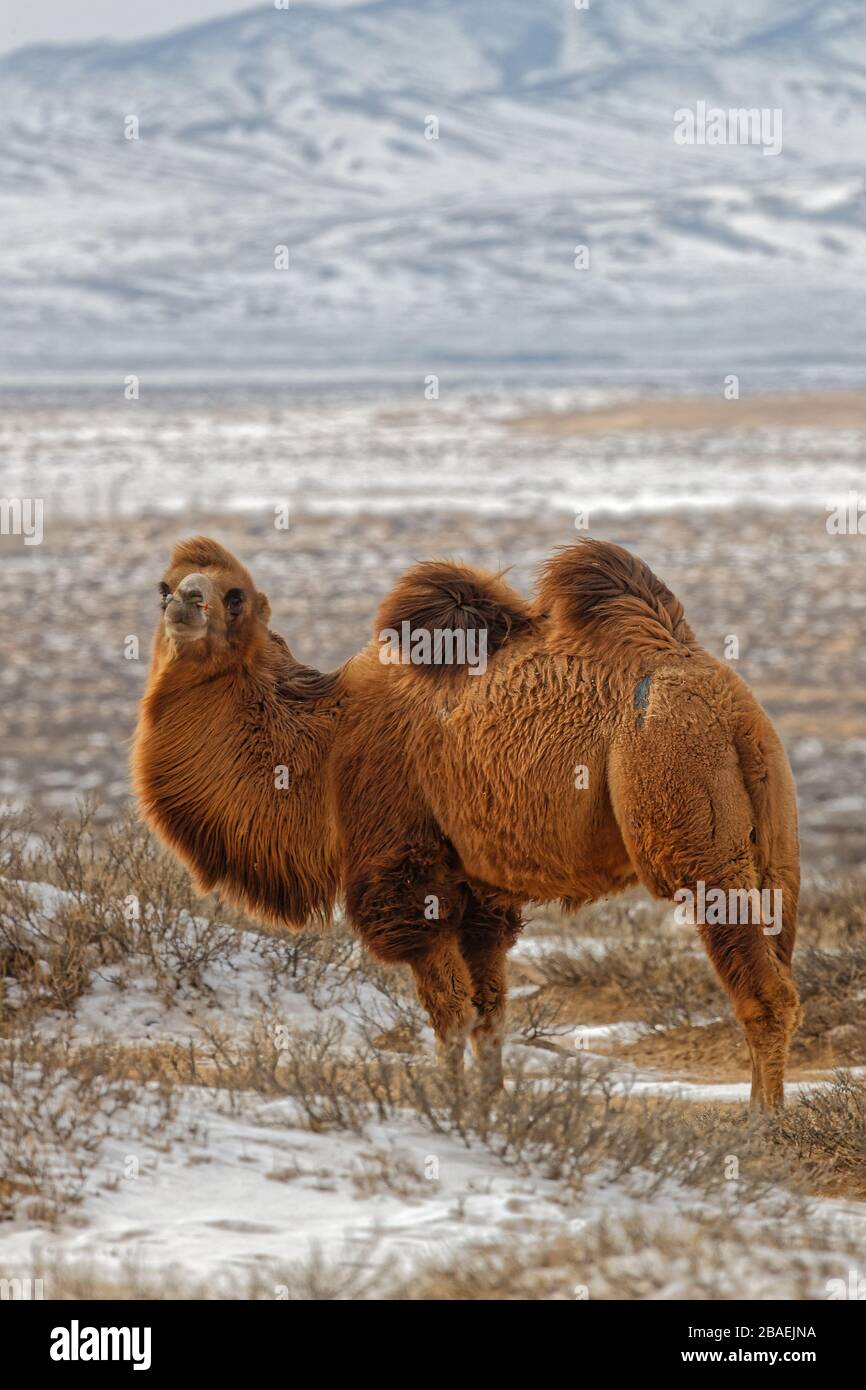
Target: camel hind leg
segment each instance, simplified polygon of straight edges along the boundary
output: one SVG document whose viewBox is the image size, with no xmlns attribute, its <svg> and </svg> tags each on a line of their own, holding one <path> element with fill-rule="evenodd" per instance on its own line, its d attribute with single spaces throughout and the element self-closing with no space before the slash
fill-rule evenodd
<svg viewBox="0 0 866 1390">
<path fill-rule="evenodd" d="M 639 726 L 614 757 L 610 771 L 611 794 L 617 819 L 629 857 L 642 883 L 655 897 L 678 900 L 687 921 L 689 905 L 694 907 L 701 938 L 745 1034 L 752 1062 L 752 1104 L 768 1109 L 782 1105 L 785 1064 L 790 1040 L 801 1014 L 789 962 L 796 916 L 796 895 L 787 890 L 781 896 L 783 903 L 784 930 L 777 942 L 778 927 L 761 908 L 761 876 L 754 858 L 753 811 L 733 748 L 711 731 L 685 745 L 680 731 Z"/>
<path fill-rule="evenodd" d="M 710 958 L 731 1000 L 734 1013 L 744 1030 L 752 1063 L 751 1105 L 763 1108 L 775 1108 L 782 1105 L 784 1098 L 784 1073 L 790 1041 L 800 1018 L 799 1002 L 790 967 L 779 959 L 762 923 L 748 922 L 723 924 L 699 924 L 699 931 Z M 737 889 L 748 885 L 732 884 Z"/>
</svg>

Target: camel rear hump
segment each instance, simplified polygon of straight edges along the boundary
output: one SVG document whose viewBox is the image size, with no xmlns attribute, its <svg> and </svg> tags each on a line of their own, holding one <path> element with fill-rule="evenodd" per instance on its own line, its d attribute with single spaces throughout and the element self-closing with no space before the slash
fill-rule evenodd
<svg viewBox="0 0 866 1390">
<path fill-rule="evenodd" d="M 587 538 L 557 552 L 542 568 L 534 613 L 545 625 L 551 645 L 562 652 L 604 654 L 626 658 L 641 658 L 655 653 L 688 656 L 700 650 L 679 601 L 642 560 L 615 544 Z"/>
</svg>

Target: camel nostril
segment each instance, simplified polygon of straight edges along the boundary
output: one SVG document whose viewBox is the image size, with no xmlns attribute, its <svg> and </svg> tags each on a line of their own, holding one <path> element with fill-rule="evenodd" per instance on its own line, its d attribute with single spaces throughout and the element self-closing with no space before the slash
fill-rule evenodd
<svg viewBox="0 0 866 1390">
<path fill-rule="evenodd" d="M 209 605 L 205 601 L 200 591 L 195 590 L 179 591 L 167 598 L 164 605 L 165 618 L 172 627 L 198 627 L 206 624 Z"/>
</svg>

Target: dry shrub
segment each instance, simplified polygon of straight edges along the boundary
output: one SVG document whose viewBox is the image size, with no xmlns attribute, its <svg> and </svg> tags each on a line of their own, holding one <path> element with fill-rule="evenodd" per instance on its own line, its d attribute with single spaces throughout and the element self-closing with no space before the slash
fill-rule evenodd
<svg viewBox="0 0 866 1390">
<path fill-rule="evenodd" d="M 98 1047 L 75 1051 L 68 1038 L 43 1039 L 33 1036 L 4 1042 L 0 1051 L 0 1215 L 8 1217 L 23 1208 L 29 1219 L 54 1225 L 79 1199 L 86 1181 L 98 1161 L 105 1140 L 120 1121 L 130 1136 L 163 1132 L 173 1108 L 171 1093 L 164 1085 L 143 1088 L 111 1075 Z"/>
<path fill-rule="evenodd" d="M 9 1216 L 23 1204 L 30 1218 L 53 1224 L 76 1202 L 98 1158 L 115 1113 L 133 1100 L 132 1088 L 87 1069 L 78 1074 L 64 1067 L 69 1055 L 64 1045 L 32 1039 L 7 1041 L 0 1049 L 0 1170 L 0 1213 Z"/>
<path fill-rule="evenodd" d="M 358 1098 L 344 1076 L 348 1065 L 343 1049 L 345 1026 L 335 1018 L 304 1034 L 290 1033 L 279 1019 L 264 1016 L 240 1037 L 212 1023 L 202 1030 L 203 1042 L 196 1048 L 197 1068 L 209 1069 L 215 1086 L 237 1096 L 256 1094 L 267 1098 L 285 1096 L 297 1100 L 310 1128 L 315 1131 L 333 1128 L 361 1131 L 364 1121 L 364 1102 Z"/>
<path fill-rule="evenodd" d="M 507 1033 L 518 1032 L 522 1042 L 543 1048 L 556 1048 L 556 1038 L 570 1034 L 573 1030 L 573 1022 L 566 1016 L 568 1012 L 561 996 L 554 991 L 539 988 L 531 993 L 510 997 L 507 1009 Z"/>
<path fill-rule="evenodd" d="M 775 1129 L 790 1156 L 806 1175 L 811 1190 L 866 1198 L 866 1085 L 846 1071 L 838 1071 L 831 1087 L 819 1087 L 802 1092 L 775 1120 Z"/>
<path fill-rule="evenodd" d="M 563 945 L 532 959 L 532 976 L 559 992 L 574 991 L 576 1008 L 603 996 L 612 1010 L 660 1029 L 688 1026 L 727 1011 L 722 990 L 692 928 L 671 930 L 669 908 L 648 904 L 649 912 L 639 912 L 641 904 L 624 901 L 582 911 L 572 931 L 561 926 L 557 938 Z M 866 877 L 850 877 L 840 883 L 806 886 L 801 902 L 799 937 L 793 967 L 804 1007 L 803 1038 L 814 1040 L 829 1036 L 835 1055 L 847 1063 L 866 1060 L 866 1020 L 862 1016 L 862 1001 L 866 994 Z M 602 953 L 581 950 L 577 926 L 607 947 Z"/>
<path fill-rule="evenodd" d="M 305 994 L 315 1008 L 327 1008 L 342 991 L 347 981 L 358 969 L 360 944 L 347 930 L 339 925 L 312 927 L 279 935 L 272 931 L 262 937 L 260 947 L 262 958 L 268 968 L 274 986 L 289 986 L 296 991 Z"/>
<path fill-rule="evenodd" d="M 692 1024 L 709 1015 L 718 1013 L 722 998 L 719 985 L 703 953 L 696 951 L 694 937 L 687 933 L 682 943 L 651 923 L 644 930 L 631 927 L 628 939 L 611 942 L 602 955 L 562 948 L 546 954 L 533 963 L 547 984 L 588 996 L 615 991 L 630 1019 L 647 1023 L 654 1028 L 668 1028 Z"/>
<path fill-rule="evenodd" d="M 307 1259 L 285 1267 L 269 1265 L 265 1260 L 249 1271 L 221 1270 L 208 1278 L 192 1277 L 179 1267 L 171 1266 L 157 1272 L 141 1268 L 133 1255 L 126 1258 L 121 1265 L 110 1270 L 91 1262 L 37 1254 L 32 1266 L 16 1277 L 42 1280 L 45 1300 L 125 1300 L 132 1301 L 195 1300 L 320 1301 L 373 1299 L 387 1296 L 387 1276 L 375 1257 L 378 1240 L 374 1235 L 364 1242 L 349 1244 L 338 1254 L 328 1257 L 315 1248 Z"/>
<path fill-rule="evenodd" d="M 205 993 L 208 967 L 231 964 L 239 949 L 238 929 L 248 933 L 246 945 L 253 940 L 275 988 L 289 986 L 305 994 L 315 1008 L 325 1009 L 338 1000 L 374 1032 L 398 1025 L 417 1034 L 423 1023 L 405 972 L 386 970 L 368 956 L 341 922 L 327 929 L 296 932 L 265 929 L 216 897 L 198 898 L 185 871 L 130 814 L 107 828 L 95 819 L 95 807 L 85 804 L 76 818 L 61 818 L 37 836 L 24 818 L 0 819 L 0 1022 L 20 1027 L 40 1012 L 57 1009 L 71 1013 L 97 970 L 111 969 L 111 978 L 120 988 L 132 967 L 148 971 L 163 1002 L 172 1003 L 178 990 Z"/>
<path fill-rule="evenodd" d="M 240 1107 L 254 1095 L 290 1098 L 303 1122 L 314 1132 L 342 1128 L 361 1135 L 371 1120 L 382 1122 L 405 1114 L 421 1120 L 431 1132 L 458 1138 L 468 1146 L 481 1145 L 507 1166 L 554 1180 L 577 1191 L 592 1172 L 614 1185 L 627 1180 L 630 1190 L 650 1197 L 671 1182 L 711 1195 L 754 1201 L 784 1189 L 805 1195 L 827 1184 L 832 1170 L 842 1177 L 862 1154 L 866 1089 L 851 1078 L 837 1079 L 834 1088 L 797 1097 L 781 1116 L 768 1116 L 737 1106 L 700 1106 L 676 1099 L 629 1096 L 613 1083 L 611 1069 L 581 1057 L 553 1057 L 544 1076 L 522 1059 L 514 1064 L 507 1088 L 492 1098 L 480 1089 L 472 1072 L 457 1083 L 431 1060 L 375 1051 L 362 1041 L 349 1043 L 344 1026 L 335 1019 L 303 1035 L 288 1033 L 276 1020 L 263 1018 L 241 1039 L 212 1030 L 191 1063 L 198 1076 L 225 1090 Z M 806 1143 L 807 1136 L 818 1131 L 825 1117 L 838 1142 Z"/>
<path fill-rule="evenodd" d="M 378 966 L 341 926 L 327 933 L 259 934 L 256 939 L 275 986 L 289 981 L 318 1008 L 341 1007 L 318 1028 L 292 1034 L 279 1017 L 263 1013 L 252 1029 L 207 1026 L 198 1042 L 58 1048 L 29 1037 L 2 1046 L 3 1135 L 7 1206 L 28 1190 L 57 1211 L 74 1199 L 89 1161 L 118 1109 L 146 1096 L 169 1097 L 176 1084 L 213 1086 L 227 1104 L 241 1108 L 261 1097 L 286 1099 L 310 1130 L 344 1129 L 362 1135 L 369 1123 L 409 1114 L 438 1134 L 485 1147 L 509 1167 L 547 1176 L 576 1191 L 591 1173 L 650 1194 L 672 1181 L 702 1193 L 756 1199 L 776 1188 L 854 1192 L 864 1165 L 864 1089 L 851 1076 L 794 1100 L 780 1117 L 753 1117 L 740 1107 L 700 1107 L 670 1099 L 626 1098 L 598 1059 L 536 1052 L 512 1065 L 507 1090 L 492 1099 L 481 1094 L 472 1074 L 457 1084 L 437 1067 L 428 1051 L 413 1056 L 425 1026 L 406 972 Z M 213 928 L 181 869 L 132 821 L 96 831 L 86 811 L 38 839 L 21 823 L 0 825 L 0 942 L 6 951 L 5 1021 L 19 1028 L 46 1007 L 72 1009 L 96 968 L 147 962 L 168 1000 L 181 980 L 192 990 L 205 991 L 204 971 L 217 960 L 230 961 L 246 919 L 212 903 L 227 925 Z M 602 957 L 562 948 L 536 960 L 548 986 L 515 1006 L 525 1041 L 545 1044 L 560 1029 L 559 994 L 582 999 L 602 989 L 618 989 L 635 1014 L 658 1028 L 680 1025 L 720 1006 L 720 990 L 691 932 L 673 933 L 660 909 L 627 903 L 594 909 L 587 922 L 609 945 Z M 861 898 L 848 886 L 842 895 L 819 897 L 805 912 L 812 931 L 798 961 L 808 1032 L 853 1025 L 866 982 L 865 952 L 849 928 Z M 53 884 L 62 894 L 52 905 L 27 880 Z M 54 1160 L 66 1144 L 70 1161 L 61 1184 Z M 735 1189 L 725 1174 L 732 1155 L 740 1167 Z"/>
<path fill-rule="evenodd" d="M 89 1170 L 100 1151 L 106 1130 L 101 1108 L 112 1092 L 109 1084 L 78 1082 L 26 1049 L 12 1043 L 0 1052 L 0 1174 L 0 1215 L 7 1218 L 23 1207 L 31 1217 L 40 1217 L 52 1223 L 79 1198 Z"/>
<path fill-rule="evenodd" d="M 799 1037 L 812 1044 L 826 1042 L 835 1061 L 850 1065 L 866 1062 L 866 1025 L 862 1005 L 866 992 L 866 877 L 859 875 L 833 883 L 821 882 L 807 886 L 801 899 L 798 945 L 794 957 L 794 972 L 804 1010 Z"/>
<path fill-rule="evenodd" d="M 317 1249 L 307 1259 L 285 1267 L 262 1265 L 244 1275 L 226 1272 L 207 1280 L 194 1280 L 172 1268 L 156 1275 L 138 1270 L 131 1259 L 115 1276 L 68 1261 L 36 1261 L 28 1276 L 43 1279 L 47 1299 L 254 1299 L 264 1301 L 363 1301 L 654 1300 L 827 1299 L 829 1280 L 847 1280 L 853 1254 L 839 1229 L 811 1219 L 795 1229 L 778 1224 L 770 1207 L 750 1219 L 695 1206 L 685 1210 L 611 1215 L 561 1235 L 464 1246 L 408 1267 L 405 1260 L 383 1259 L 376 1234 L 328 1255 Z"/>
<path fill-rule="evenodd" d="M 425 1180 L 417 1165 L 404 1155 L 385 1149 L 374 1149 L 359 1156 L 358 1165 L 352 1174 L 352 1182 L 357 1198 L 365 1200 L 387 1191 L 406 1200 L 416 1197 L 425 1184 Z"/>
<path fill-rule="evenodd" d="M 200 987 L 204 970 L 218 960 L 229 960 L 238 943 L 234 928 L 245 924 L 243 917 L 215 900 L 198 899 L 185 872 L 131 815 L 108 828 L 96 823 L 94 806 L 84 805 L 75 819 L 58 818 L 50 829 L 35 837 L 24 820 L 4 821 L 0 835 L 0 966 L 6 979 L 1 1017 L 19 1024 L 46 1008 L 70 1011 L 88 987 L 94 970 L 125 962 L 134 956 L 151 969 L 158 989 L 169 1000 L 179 985 Z M 222 921 L 216 926 L 208 917 L 218 914 Z"/>
<path fill-rule="evenodd" d="M 853 874 L 844 879 L 831 881 L 822 879 L 805 884 L 801 897 L 798 930 L 800 942 L 811 946 L 829 949 L 864 940 L 866 936 L 866 875 Z"/>
<path fill-rule="evenodd" d="M 836 1058 L 847 1063 L 866 1062 L 866 1019 L 863 1015 L 862 1001 L 866 995 L 866 943 L 850 941 L 833 952 L 810 946 L 797 950 L 794 959 L 794 972 L 804 1011 L 800 1034 L 806 1040 L 828 1042 Z"/>
<path fill-rule="evenodd" d="M 530 1243 L 493 1244 L 430 1263 L 391 1287 L 388 1298 L 410 1300 L 569 1300 L 573 1301 L 659 1299 L 690 1300 L 795 1299 L 827 1297 L 827 1280 L 847 1276 L 850 1257 L 839 1236 L 819 1226 L 806 1227 L 800 1232 L 777 1229 L 770 1219 L 760 1226 L 696 1208 L 685 1213 L 670 1212 L 656 1217 L 631 1214 L 619 1219 L 611 1217 L 572 1234 Z"/>
</svg>

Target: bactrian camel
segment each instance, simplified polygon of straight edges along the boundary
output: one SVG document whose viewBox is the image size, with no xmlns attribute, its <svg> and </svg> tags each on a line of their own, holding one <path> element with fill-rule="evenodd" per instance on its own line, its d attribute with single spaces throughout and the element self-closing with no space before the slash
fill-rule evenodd
<svg viewBox="0 0 866 1390">
<path fill-rule="evenodd" d="M 767 716 L 736 672 L 700 648 L 675 597 L 641 561 L 615 545 L 588 539 L 561 551 L 545 565 L 531 604 L 495 575 L 448 563 L 417 564 L 382 602 L 370 643 L 341 669 L 327 676 L 302 664 L 269 628 L 269 605 L 242 564 L 213 539 L 197 538 L 177 544 L 161 584 L 162 608 L 134 746 L 134 780 L 143 816 L 193 873 L 199 891 L 218 890 L 264 920 L 293 928 L 329 915 L 338 899 L 363 942 L 380 961 L 408 963 L 445 1058 L 459 1066 L 468 1038 L 487 1086 L 500 1083 L 508 950 L 518 937 L 526 904 L 559 901 L 569 911 L 638 882 L 661 900 L 690 892 L 750 904 L 768 889 L 781 904 L 780 928 L 759 916 L 696 926 L 746 1035 L 752 1066 L 752 1102 L 780 1105 L 788 1044 L 801 1014 L 790 967 L 798 912 L 799 864 L 795 792 L 785 752 Z M 474 636 L 475 664 L 450 660 L 459 633 Z M 424 661 L 393 647 L 394 633 L 418 639 Z"/>
</svg>

